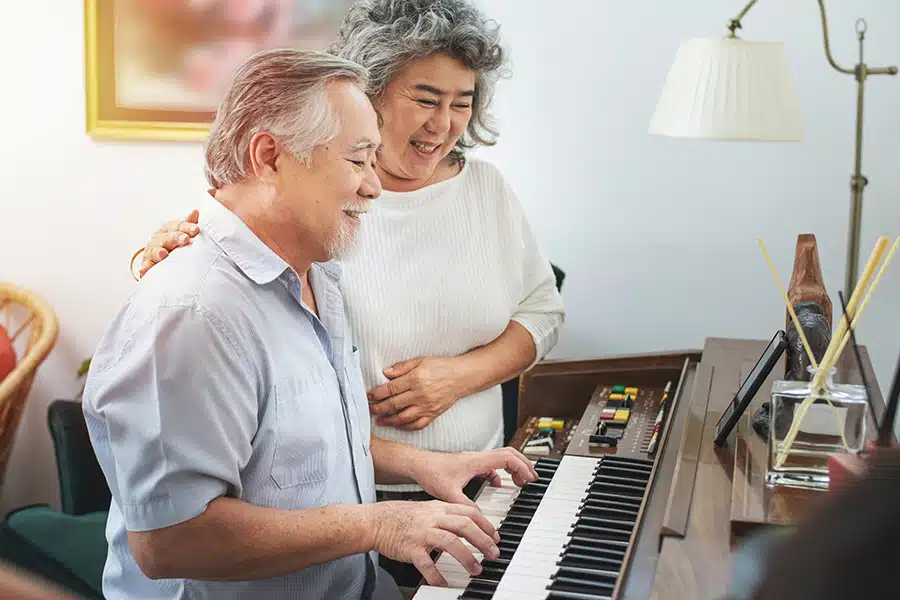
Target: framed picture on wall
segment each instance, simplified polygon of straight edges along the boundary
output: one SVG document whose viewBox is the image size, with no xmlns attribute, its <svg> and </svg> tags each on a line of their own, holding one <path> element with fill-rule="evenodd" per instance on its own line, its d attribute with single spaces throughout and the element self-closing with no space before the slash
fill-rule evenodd
<svg viewBox="0 0 900 600">
<path fill-rule="evenodd" d="M 352 0 L 84 0 L 85 18 L 85 48 L 86 130 L 94 138 L 137 140 L 203 140 L 235 68 L 251 55 L 265 49 L 287 47 L 322 50 L 332 41 Z"/>
</svg>

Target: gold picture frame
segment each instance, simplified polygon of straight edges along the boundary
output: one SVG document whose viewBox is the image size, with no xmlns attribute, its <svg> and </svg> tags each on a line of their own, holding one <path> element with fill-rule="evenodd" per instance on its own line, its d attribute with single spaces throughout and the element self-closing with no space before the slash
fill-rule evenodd
<svg viewBox="0 0 900 600">
<path fill-rule="evenodd" d="M 140 11 L 157 12 L 157 7 L 174 3 L 155 3 L 150 0 L 84 0 L 86 133 L 94 139 L 174 141 L 194 142 L 205 140 L 215 113 L 215 107 L 224 89 L 224 79 L 241 61 L 257 51 L 271 47 L 299 47 L 309 49 L 324 49 L 334 36 L 352 0 L 303 0 L 288 3 L 272 0 L 263 16 L 245 15 L 240 36 L 233 34 L 233 29 L 217 31 L 214 20 L 203 15 L 179 22 L 169 30 L 166 25 L 175 21 L 168 14 L 162 26 Z M 214 65 L 216 85 L 197 92 L 186 83 L 194 80 L 177 69 L 182 63 L 172 66 L 172 55 L 182 59 L 169 43 L 173 39 L 199 54 L 209 46 L 229 57 L 227 63 Z M 229 10 L 240 10 L 242 3 L 225 0 L 210 0 L 200 3 L 216 17 Z M 164 55 L 168 62 L 163 69 L 146 68 L 159 55 Z M 273 20 L 280 20 L 279 37 L 266 30 Z M 144 46 L 135 48 L 138 38 Z M 303 10 L 290 9 L 299 5 Z"/>
</svg>

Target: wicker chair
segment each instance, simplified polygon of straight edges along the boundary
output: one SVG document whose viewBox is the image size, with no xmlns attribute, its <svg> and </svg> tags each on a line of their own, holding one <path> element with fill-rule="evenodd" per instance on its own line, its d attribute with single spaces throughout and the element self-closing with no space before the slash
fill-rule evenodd
<svg viewBox="0 0 900 600">
<path fill-rule="evenodd" d="M 14 368 L 0 383 L 0 486 L 4 478 L 10 454 L 23 409 L 37 370 L 55 344 L 58 333 L 58 323 L 54 312 L 44 300 L 33 293 L 13 284 L 0 282 L 0 321 L 6 328 L 14 343 L 24 334 L 24 349 Z"/>
</svg>

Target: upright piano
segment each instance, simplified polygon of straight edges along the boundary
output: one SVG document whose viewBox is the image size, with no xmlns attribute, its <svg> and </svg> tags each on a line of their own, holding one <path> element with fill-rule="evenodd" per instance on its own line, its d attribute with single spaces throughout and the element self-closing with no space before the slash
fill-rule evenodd
<svg viewBox="0 0 900 600">
<path fill-rule="evenodd" d="M 483 487 L 474 499 L 487 517 L 499 528 L 501 556 L 487 561 L 473 549 L 482 565 L 482 574 L 471 578 L 448 553 L 438 557 L 436 565 L 449 584 L 445 587 L 419 586 L 413 600 L 688 600 L 720 599 L 727 592 L 731 570 L 729 553 L 755 527 L 794 524 L 826 496 L 823 492 L 765 487 L 767 442 L 753 430 L 749 419 L 770 394 L 772 382 L 784 376 L 783 358 L 761 387 L 724 447 L 713 444 L 713 431 L 717 421 L 767 345 L 767 340 L 708 339 L 700 350 L 576 360 L 543 361 L 520 378 L 518 430 L 509 444 L 523 451 L 535 464 L 541 478 L 519 489 L 506 477 L 501 487 Z M 844 353 L 835 380 L 854 384 L 862 381 L 852 353 Z M 861 347 L 863 368 L 871 387 L 875 412 L 883 412 L 883 400 L 865 348 Z"/>
</svg>

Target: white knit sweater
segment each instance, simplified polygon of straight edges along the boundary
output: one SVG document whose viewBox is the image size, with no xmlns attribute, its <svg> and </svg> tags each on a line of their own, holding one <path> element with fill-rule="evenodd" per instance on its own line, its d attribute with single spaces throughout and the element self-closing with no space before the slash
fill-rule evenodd
<svg viewBox="0 0 900 600">
<path fill-rule="evenodd" d="M 341 284 L 355 343 L 359 347 L 364 381 L 368 390 L 387 382 L 382 370 L 400 361 L 427 356 L 456 356 L 495 340 L 514 319 L 533 335 L 539 361 L 555 344 L 565 316 L 550 263 L 541 253 L 519 202 L 499 171 L 489 163 L 469 157 L 458 176 L 413 192 L 384 192 L 363 220 L 357 251 L 345 263 Z M 436 451 L 488 450 L 502 445 L 503 425 L 500 385 L 461 399 L 420 432 L 373 425 L 372 435 Z M 418 490 L 418 485 L 378 486 L 389 490 Z"/>
</svg>

